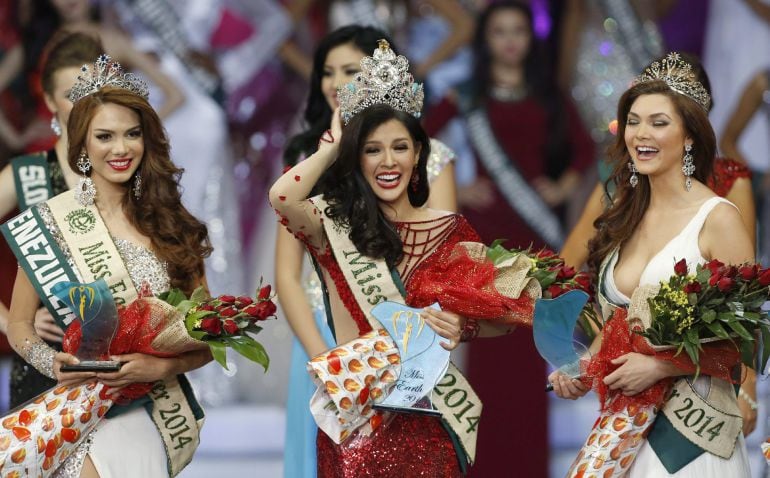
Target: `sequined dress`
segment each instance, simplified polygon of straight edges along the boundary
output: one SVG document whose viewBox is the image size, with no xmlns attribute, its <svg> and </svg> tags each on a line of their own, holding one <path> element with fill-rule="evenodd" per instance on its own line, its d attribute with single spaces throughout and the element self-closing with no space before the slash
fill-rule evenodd
<svg viewBox="0 0 770 478">
<path fill-rule="evenodd" d="M 42 392 L 54 386 L 56 382 L 43 375 L 21 358 L 18 354 L 13 354 L 10 382 L 10 407 L 14 408 L 33 398 Z M 46 152 L 53 196 L 58 195 L 68 189 L 55 149 Z M 9 254 L 8 273 L 10 277 L 15 277 L 15 270 L 16 262 Z M 48 342 L 49 345 L 57 350 L 61 350 L 61 343 Z M 2 247 L 7 247 L 4 243 Z"/>
<path fill-rule="evenodd" d="M 284 456 L 284 478 L 315 478 L 317 466 L 316 457 L 316 435 L 317 427 L 309 409 L 308 403 L 315 390 L 315 386 L 307 374 L 306 363 L 309 359 L 298 339 L 294 338 L 292 347 L 287 404 L 286 442 Z M 313 312 L 314 320 L 326 344 L 330 349 L 335 343 L 327 324 L 321 284 L 316 273 L 312 270 L 304 285 L 306 296 Z M 455 160 L 455 153 L 443 143 L 431 138 L 431 151 L 427 164 L 428 181 L 432 184 L 446 166 Z"/>
<path fill-rule="evenodd" d="M 155 425 L 143 407 L 132 407 L 128 404 L 125 413 L 114 414 L 110 412 L 114 418 L 104 419 L 54 474 L 54 478 L 70 478 L 79 477 L 84 459 L 89 455 L 101 478 L 144 477 L 150 478 L 168 477 L 165 448 Z M 132 281 L 137 288 L 147 283 L 154 295 L 168 290 L 170 282 L 166 264 L 158 259 L 152 252 L 144 247 L 123 239 L 113 238 L 118 251 L 129 272 Z M 41 217 L 73 269 L 77 274 L 77 269 L 72 259 L 69 247 L 63 238 L 46 203 L 37 206 Z"/>
<path fill-rule="evenodd" d="M 379 428 L 368 438 L 355 437 L 341 445 L 336 445 L 325 433 L 318 432 L 318 476 L 324 478 L 420 476 L 442 478 L 462 476 L 450 436 L 439 419 L 416 415 L 398 414 L 390 417 L 392 421 Z M 462 215 L 452 214 L 429 221 L 395 223 L 404 244 L 404 258 L 399 270 L 407 292 L 406 304 L 416 308 L 431 305 L 413 300 L 413 294 L 422 287 L 425 274 L 434 267 L 445 262 L 456 244 L 462 241 L 479 241 L 479 236 Z M 359 333 L 364 333 L 372 329 L 356 302 L 331 251 L 327 249 L 324 253 L 314 251 L 314 256 L 323 267 L 327 285 L 332 281 L 347 310 L 357 325 Z"/>
</svg>

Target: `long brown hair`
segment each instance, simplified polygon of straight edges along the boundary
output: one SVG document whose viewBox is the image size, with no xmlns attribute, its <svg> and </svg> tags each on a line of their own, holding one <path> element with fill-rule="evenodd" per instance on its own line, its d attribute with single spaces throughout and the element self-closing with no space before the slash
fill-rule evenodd
<svg viewBox="0 0 770 478">
<path fill-rule="evenodd" d="M 594 223 L 597 233 L 588 245 L 589 250 L 588 263 L 592 272 L 596 273 L 602 261 L 614 248 L 619 246 L 629 239 L 641 221 L 649 205 L 651 192 L 649 181 L 646 175 L 638 175 L 638 184 L 634 189 L 629 182 L 631 174 L 627 165 L 631 159 L 625 143 L 626 120 L 631 107 L 640 96 L 654 94 L 662 94 L 670 99 L 682 120 L 686 136 L 693 140 L 692 157 L 696 168 L 693 178 L 705 184 L 712 173 L 716 151 L 716 140 L 714 131 L 703 108 L 693 100 L 670 89 L 664 81 L 656 80 L 637 84 L 628 89 L 619 100 L 617 116 L 618 120 L 618 130 L 615 142 L 608 150 L 610 161 L 614 166 L 612 174 L 605 184 L 606 197 L 612 197 L 612 203 Z M 612 196 L 609 192 L 609 184 L 614 184 L 616 190 Z"/>
<path fill-rule="evenodd" d="M 189 294 L 199 283 L 204 275 L 204 260 L 212 251 L 206 226 L 198 220 L 183 206 L 179 189 L 179 179 L 183 171 L 175 166 L 170 159 L 168 139 L 157 114 L 147 101 L 128 90 L 109 87 L 105 87 L 81 99 L 74 104 L 68 124 L 69 145 L 68 162 L 72 170 L 78 172 L 76 163 L 81 152 L 86 150 L 86 142 L 91 121 L 103 104 L 112 103 L 131 109 L 139 115 L 145 154 L 137 171 L 142 177 L 141 197 L 137 199 L 130 189 L 131 180 L 124 184 L 123 210 L 132 224 L 142 233 L 151 239 L 154 252 L 167 263 L 172 287 L 178 287 Z"/>
</svg>

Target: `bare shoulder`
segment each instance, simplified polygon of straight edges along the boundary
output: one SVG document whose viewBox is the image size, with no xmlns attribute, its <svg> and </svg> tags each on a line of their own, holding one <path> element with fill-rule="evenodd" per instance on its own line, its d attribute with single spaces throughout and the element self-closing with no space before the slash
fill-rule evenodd
<svg viewBox="0 0 770 478">
<path fill-rule="evenodd" d="M 738 208 L 731 203 L 721 202 L 715 206 L 706 219 L 700 238 L 703 252 L 710 258 L 718 258 L 724 262 L 731 263 L 737 263 L 752 260 L 754 255 L 753 246 L 744 222 Z"/>
</svg>

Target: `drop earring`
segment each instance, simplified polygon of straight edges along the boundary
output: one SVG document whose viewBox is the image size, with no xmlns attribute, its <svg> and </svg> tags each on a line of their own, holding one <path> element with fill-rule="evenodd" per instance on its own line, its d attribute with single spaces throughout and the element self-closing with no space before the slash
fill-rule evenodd
<svg viewBox="0 0 770 478">
<path fill-rule="evenodd" d="M 638 170 L 636 169 L 635 165 L 631 159 L 628 164 L 628 168 L 631 173 L 629 180 L 630 185 L 634 188 L 638 185 L 639 180 L 637 174 Z"/>
<path fill-rule="evenodd" d="M 75 197 L 79 204 L 84 207 L 93 205 L 96 195 L 96 188 L 91 178 L 86 175 L 91 168 L 91 163 L 85 152 L 82 152 L 79 157 L 76 164 L 78 169 L 82 174 L 75 191 Z"/>
<path fill-rule="evenodd" d="M 691 190 L 692 182 L 691 176 L 694 174 L 696 168 L 693 161 L 693 157 L 691 153 L 692 149 L 692 144 L 685 144 L 685 154 L 683 160 L 682 171 L 685 177 L 685 188 L 688 192 Z"/>
</svg>

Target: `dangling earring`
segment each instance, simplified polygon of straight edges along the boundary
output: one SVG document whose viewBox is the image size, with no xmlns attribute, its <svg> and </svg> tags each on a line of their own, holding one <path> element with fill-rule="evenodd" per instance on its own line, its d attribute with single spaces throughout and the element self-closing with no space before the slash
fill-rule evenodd
<svg viewBox="0 0 770 478">
<path fill-rule="evenodd" d="M 54 115 L 51 120 L 50 125 L 51 128 L 54 133 L 57 137 L 61 137 L 62 133 L 62 131 L 61 126 L 56 116 Z"/>
<path fill-rule="evenodd" d="M 142 182 L 141 175 L 139 171 L 137 171 L 135 175 L 134 180 L 133 190 L 135 198 L 138 200 L 141 198 L 141 192 Z"/>
<path fill-rule="evenodd" d="M 410 181 L 410 186 L 413 192 L 416 193 L 418 188 L 419 178 L 419 173 L 416 166 L 415 165 Z"/>
<path fill-rule="evenodd" d="M 683 163 L 682 170 L 685 176 L 685 187 L 686 191 L 690 191 L 692 184 L 691 176 L 694 174 L 696 168 L 693 162 L 693 156 L 691 155 L 692 145 L 687 143 L 685 146 L 685 155 L 683 159 Z"/>
<path fill-rule="evenodd" d="M 91 168 L 91 163 L 85 152 L 82 152 L 79 157 L 76 164 L 79 171 L 83 174 L 78 183 L 75 193 L 75 197 L 79 204 L 84 207 L 93 205 L 96 195 L 96 190 L 92 179 L 86 175 Z"/>
<path fill-rule="evenodd" d="M 630 170 L 631 174 L 629 181 L 632 188 L 635 188 L 638 184 L 639 180 L 637 174 L 638 170 L 636 169 L 635 165 L 631 159 L 628 164 L 628 169 Z"/>
</svg>

